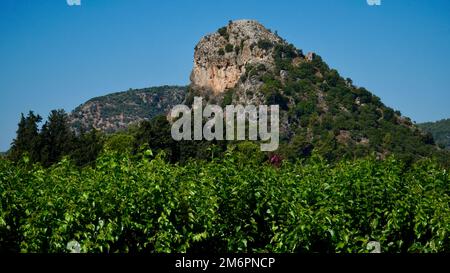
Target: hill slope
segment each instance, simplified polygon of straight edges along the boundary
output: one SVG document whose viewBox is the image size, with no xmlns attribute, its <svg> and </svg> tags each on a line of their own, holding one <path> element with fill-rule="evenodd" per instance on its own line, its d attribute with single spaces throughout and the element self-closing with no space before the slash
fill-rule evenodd
<svg viewBox="0 0 450 273">
<path fill-rule="evenodd" d="M 364 88 L 354 85 L 351 79 L 341 77 L 337 71 L 331 68 L 315 53 L 306 54 L 254 20 L 239 20 L 230 23 L 216 32 L 202 38 L 196 47 L 194 58 L 194 66 L 191 76 L 192 83 L 188 92 L 186 103 L 191 104 L 193 96 L 203 96 L 210 103 L 228 104 L 232 103 L 249 104 L 278 104 L 282 110 L 280 125 L 284 147 L 281 152 L 293 159 L 310 155 L 314 150 L 330 159 L 345 157 L 359 157 L 375 152 L 382 158 L 394 153 L 407 160 L 417 159 L 433 155 L 437 150 L 432 138 L 413 125 L 410 119 L 382 103 L 380 99 Z"/>
<path fill-rule="evenodd" d="M 69 118 L 71 127 L 78 131 L 81 129 L 88 130 L 93 127 L 102 131 L 110 133 L 115 132 L 122 129 L 126 129 L 128 125 L 144 120 L 148 120 L 158 115 L 167 113 L 174 105 L 179 104 L 184 100 L 186 87 L 172 86 L 162 86 L 149 88 L 132 90 L 110 94 L 105 96 L 94 98 L 79 106 L 71 113 Z"/>
<path fill-rule="evenodd" d="M 448 149 L 450 149 L 450 119 L 445 119 L 440 121 L 418 124 L 418 126 L 423 130 L 432 134 L 437 144 Z"/>
</svg>

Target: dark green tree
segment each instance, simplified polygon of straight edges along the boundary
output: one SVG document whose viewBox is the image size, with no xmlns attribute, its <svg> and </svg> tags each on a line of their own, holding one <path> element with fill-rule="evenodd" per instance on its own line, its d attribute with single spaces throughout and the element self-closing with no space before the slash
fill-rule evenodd
<svg viewBox="0 0 450 273">
<path fill-rule="evenodd" d="M 138 149 L 143 145 L 147 146 L 155 152 L 157 153 L 163 151 L 167 154 L 172 161 L 176 161 L 178 157 L 178 151 L 177 142 L 172 139 L 171 134 L 171 126 L 166 117 L 161 115 L 156 117 L 149 121 L 143 121 L 140 125 L 135 134 L 135 148 Z"/>
<path fill-rule="evenodd" d="M 77 165 L 81 167 L 86 166 L 95 162 L 98 156 L 102 150 L 104 141 L 103 140 L 102 133 L 94 128 L 90 128 L 92 129 L 88 132 L 82 131 L 78 136 L 74 138 L 73 143 L 73 149 L 70 153 L 70 157 L 74 160 Z"/>
<path fill-rule="evenodd" d="M 22 113 L 20 121 L 18 125 L 17 134 L 16 138 L 13 140 L 12 147 L 9 153 L 10 160 L 16 161 L 20 159 L 23 155 L 27 154 L 33 162 L 37 161 L 39 157 L 39 129 L 38 124 L 42 121 L 42 117 L 38 115 L 35 115 L 33 111 L 30 111 L 26 118 Z"/>
<path fill-rule="evenodd" d="M 50 114 L 48 120 L 44 125 L 41 132 L 41 155 L 40 159 L 41 163 L 45 166 L 49 166 L 59 161 L 64 155 L 69 155 L 72 150 L 74 146 L 75 135 L 70 129 L 68 122 L 68 116 L 64 110 L 53 110 Z"/>
</svg>

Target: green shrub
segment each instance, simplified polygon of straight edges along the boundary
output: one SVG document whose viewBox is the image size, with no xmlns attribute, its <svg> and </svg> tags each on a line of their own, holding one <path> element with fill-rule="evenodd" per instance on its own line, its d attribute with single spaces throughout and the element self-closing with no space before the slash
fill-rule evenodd
<svg viewBox="0 0 450 273">
<path fill-rule="evenodd" d="M 228 53 L 233 52 L 234 47 L 232 46 L 234 45 L 228 44 L 225 46 L 225 51 Z"/>
<path fill-rule="evenodd" d="M 269 40 L 259 40 L 257 44 L 259 48 L 264 49 L 262 50 L 267 50 L 273 47 L 273 43 Z"/>
<path fill-rule="evenodd" d="M 224 107 L 228 105 L 231 105 L 232 103 L 234 92 L 235 91 L 231 89 L 226 91 L 223 99 L 222 106 Z"/>
<path fill-rule="evenodd" d="M 237 46 L 234 48 L 236 55 L 238 55 L 240 53 L 241 49 L 241 48 Z"/>
<path fill-rule="evenodd" d="M 229 39 L 229 35 L 227 29 L 227 27 L 223 27 L 219 29 L 218 28 L 218 33 L 227 40 Z"/>
</svg>

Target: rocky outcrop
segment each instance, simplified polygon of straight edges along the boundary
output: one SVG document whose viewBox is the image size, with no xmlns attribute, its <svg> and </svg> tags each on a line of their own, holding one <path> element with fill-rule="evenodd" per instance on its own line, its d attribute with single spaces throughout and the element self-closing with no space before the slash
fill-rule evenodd
<svg viewBox="0 0 450 273">
<path fill-rule="evenodd" d="M 239 20 L 231 22 L 227 26 L 220 29 L 215 33 L 203 37 L 196 47 L 194 57 L 194 67 L 191 74 L 191 79 L 192 87 L 201 90 L 208 90 L 217 95 L 229 89 L 235 88 L 241 78 L 247 71 L 251 67 L 264 66 L 266 70 L 274 67 L 273 46 L 278 43 L 283 43 L 282 39 L 257 22 L 252 20 Z"/>
</svg>

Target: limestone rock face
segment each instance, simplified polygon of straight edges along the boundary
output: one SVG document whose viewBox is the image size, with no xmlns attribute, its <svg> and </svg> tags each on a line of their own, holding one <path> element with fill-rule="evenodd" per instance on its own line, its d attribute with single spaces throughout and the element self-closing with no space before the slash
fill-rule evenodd
<svg viewBox="0 0 450 273">
<path fill-rule="evenodd" d="M 237 20 L 229 23 L 226 27 L 222 28 L 217 32 L 203 37 L 196 47 L 194 57 L 194 66 L 191 76 L 191 83 L 194 88 L 204 90 L 210 91 L 216 95 L 223 93 L 225 90 L 235 88 L 239 81 L 242 75 L 246 74 L 246 69 L 251 65 L 254 67 L 260 65 L 264 65 L 266 69 L 270 69 L 274 67 L 273 50 L 273 44 L 282 43 L 282 39 L 268 30 L 258 22 L 251 20 Z"/>
</svg>

